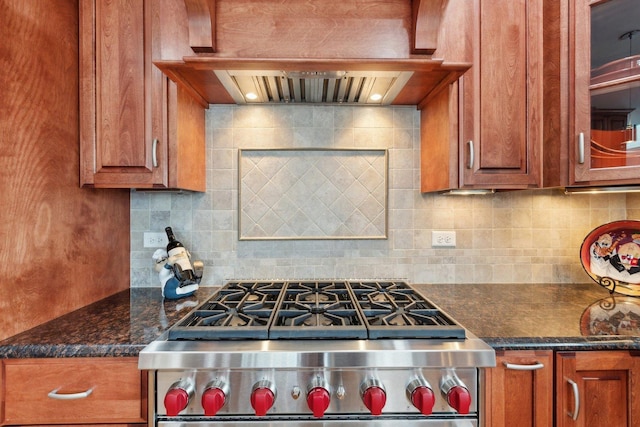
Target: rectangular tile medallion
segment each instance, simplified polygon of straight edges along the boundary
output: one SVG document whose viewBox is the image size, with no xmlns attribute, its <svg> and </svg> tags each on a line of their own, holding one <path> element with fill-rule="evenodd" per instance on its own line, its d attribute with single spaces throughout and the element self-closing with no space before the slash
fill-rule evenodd
<svg viewBox="0 0 640 427">
<path fill-rule="evenodd" d="M 387 239 L 387 221 L 388 155 L 387 150 L 331 149 L 271 149 L 267 150 L 241 149 L 239 153 L 239 240 L 315 239 Z"/>
</svg>

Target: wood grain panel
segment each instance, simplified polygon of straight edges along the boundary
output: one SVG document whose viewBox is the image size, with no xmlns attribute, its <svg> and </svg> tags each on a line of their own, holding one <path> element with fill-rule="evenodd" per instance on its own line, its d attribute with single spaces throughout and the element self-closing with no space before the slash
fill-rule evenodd
<svg viewBox="0 0 640 427">
<path fill-rule="evenodd" d="M 216 0 L 184 0 L 189 18 L 189 43 L 194 52 L 205 53 L 211 53 L 215 52 L 215 28 L 216 20 L 215 18 Z"/>
<path fill-rule="evenodd" d="M 167 105 L 166 77 L 154 63 L 165 58 L 177 58 L 193 54 L 188 41 L 187 11 L 184 2 L 169 0 L 81 0 L 80 9 L 80 68 L 82 89 L 80 114 L 81 160 L 81 185 L 98 188 L 175 188 L 176 175 L 170 178 L 169 163 L 183 162 L 170 148 L 176 145 L 168 136 L 167 111 L 176 107 Z M 192 167 L 196 164 L 188 158 L 184 167 Z M 201 109 L 208 105 L 200 98 Z M 204 166 L 198 173 L 204 175 Z M 194 189 L 191 185 L 183 189 Z M 192 88 L 189 93 L 196 94 Z"/>
<path fill-rule="evenodd" d="M 202 106 L 191 97 L 185 89 L 167 78 L 169 103 L 168 122 L 169 142 L 172 146 L 168 149 L 175 154 L 169 160 L 169 186 L 196 191 L 206 191 L 206 185 L 205 114 Z"/>
<path fill-rule="evenodd" d="M 637 390 L 640 372 L 640 357 L 625 351 L 585 351 L 581 352 L 561 352 L 556 355 L 556 425 L 560 427 L 568 426 L 585 427 L 604 425 L 627 427 L 637 426 L 639 422 L 638 417 L 640 413 L 640 395 Z M 575 382 L 579 399 L 578 417 L 574 422 L 571 417 L 576 411 L 574 403 L 574 393 L 568 380 Z"/>
<path fill-rule="evenodd" d="M 568 11 L 567 0 L 560 1 L 544 1 L 544 8 L 544 73 L 544 91 L 543 96 L 544 110 L 543 177 L 543 188 L 567 186 L 569 175 L 568 120 L 569 97 L 567 84 L 568 76 L 568 54 L 566 38 L 568 24 L 566 13 Z"/>
<path fill-rule="evenodd" d="M 139 143 L 145 140 L 144 124 L 145 98 L 145 69 L 144 44 L 143 19 L 144 15 L 143 2 L 139 1 L 120 0 L 112 2 L 104 2 L 100 1 L 96 3 L 96 47 L 97 133 L 98 149 L 96 155 L 96 172 L 100 173 L 101 167 L 148 167 L 144 144 Z"/>
<path fill-rule="evenodd" d="M 0 44 L 0 62 L 8 65 L 0 76 L 1 95 L 0 100 L 0 192 L 3 201 L 0 215 L 0 339 L 5 338 L 129 287 L 129 191 L 87 191 L 79 188 L 78 77 L 78 5 L 76 1 L 57 2 L 53 5 L 39 0 L 9 0 L 0 2 L 0 36 L 5 42 Z"/>
<path fill-rule="evenodd" d="M 412 0 L 412 7 L 413 12 L 412 17 L 413 26 L 412 37 L 412 53 L 425 54 L 433 54 L 437 46 L 437 38 L 442 16 L 442 12 L 447 4 L 447 0 Z"/>
<path fill-rule="evenodd" d="M 434 96 L 421 112 L 420 138 L 421 142 L 420 154 L 421 158 L 420 170 L 421 174 L 421 191 L 425 192 L 449 190 L 458 188 L 458 153 L 455 149 L 458 136 L 458 125 L 456 109 L 457 105 L 458 89 L 457 83 L 453 83 L 450 87 Z"/>
<path fill-rule="evenodd" d="M 526 31 L 527 13 L 527 3 L 523 0 L 501 2 L 499 7 L 482 7 L 480 19 L 480 37 L 482 53 L 479 58 L 479 65 L 483 75 L 480 86 L 480 109 L 481 119 L 484 125 L 480 125 L 480 148 L 479 156 L 480 168 L 521 169 L 526 168 L 527 84 L 527 35 Z M 491 40 L 486 43 L 481 43 L 486 40 Z"/>
<path fill-rule="evenodd" d="M 501 351 L 497 352 L 497 367 L 486 370 L 485 383 L 486 392 L 485 411 L 485 425 L 496 427 L 547 427 L 553 425 L 553 352 L 549 350 L 539 351 Z M 543 368 L 531 370 L 520 370 L 508 368 L 505 363 L 514 365 L 527 366 L 542 364 Z"/>
<path fill-rule="evenodd" d="M 569 50 L 570 92 L 571 98 L 569 146 L 570 159 L 573 166 L 570 170 L 570 180 L 571 184 L 587 182 L 591 179 L 590 170 L 589 152 L 585 148 L 586 158 L 584 164 L 578 164 L 577 151 L 578 135 L 583 132 L 585 141 L 590 141 L 591 115 L 591 97 L 589 89 L 591 73 L 591 59 L 590 44 L 585 46 L 585 40 L 591 40 L 591 7 L 590 2 L 570 2 Z M 614 177 L 603 177 L 610 179 Z"/>
<path fill-rule="evenodd" d="M 473 62 L 473 46 L 476 41 L 472 30 L 473 26 L 474 12 L 473 4 L 467 0 L 448 0 L 442 19 L 437 38 L 437 48 L 433 55 L 434 58 L 445 58 L 451 60 Z"/>
<path fill-rule="evenodd" d="M 197 22 L 202 26 L 198 29 L 203 33 L 197 38 L 205 38 L 204 33 L 209 32 L 209 40 L 212 36 L 214 22 L 207 24 L 203 22 L 205 12 L 215 11 L 215 0 L 153 0 L 151 3 L 153 11 L 152 23 L 153 31 L 153 47 L 152 60 L 178 60 L 185 56 L 189 56 L 194 54 L 190 41 L 193 29 L 191 20 L 191 16 L 188 12 L 190 3 L 196 3 L 200 14 Z M 206 44 L 202 42 L 197 44 Z"/>
<path fill-rule="evenodd" d="M 405 58 L 409 56 L 410 36 L 412 24 L 411 2 L 404 0 L 359 1 L 355 0 L 305 0 L 290 2 L 266 2 L 259 0 L 217 0 L 217 52 L 226 56 L 251 57 L 267 57 L 366 58 Z"/>
<path fill-rule="evenodd" d="M 74 423 L 144 422 L 147 417 L 147 388 L 146 373 L 137 369 L 137 358 L 64 358 L 62 359 L 34 359 L 8 360 L 4 362 L 3 367 L 5 381 L 2 399 L 4 403 L 5 415 L 2 422 L 7 424 L 62 423 Z M 86 398 L 63 400 L 49 398 L 48 394 L 53 391 L 61 395 L 66 394 L 91 392 Z"/>
<path fill-rule="evenodd" d="M 541 185 L 544 112 L 543 107 L 543 23 L 543 0 L 530 1 L 520 0 L 514 1 L 476 0 L 474 4 L 474 67 L 463 76 L 461 106 L 462 137 L 459 148 L 464 155 L 461 186 L 468 188 L 514 189 L 523 188 L 537 188 Z M 474 149 L 473 163 L 471 159 L 470 141 Z"/>
</svg>

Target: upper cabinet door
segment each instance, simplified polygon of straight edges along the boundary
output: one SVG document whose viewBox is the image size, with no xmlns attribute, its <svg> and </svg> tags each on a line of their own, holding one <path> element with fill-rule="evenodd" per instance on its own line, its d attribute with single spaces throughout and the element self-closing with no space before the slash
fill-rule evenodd
<svg viewBox="0 0 640 427">
<path fill-rule="evenodd" d="M 619 184 L 640 184 L 640 8 L 635 0 L 572 0 L 570 4 L 570 29 L 569 34 L 571 90 L 570 133 L 570 185 L 589 186 Z"/>
<path fill-rule="evenodd" d="M 145 47 L 145 28 L 150 28 L 150 2 L 120 0 L 113 2 L 97 0 L 81 0 L 80 4 L 81 22 L 81 185 L 100 187 L 142 187 L 163 186 L 163 177 L 158 158 L 165 158 L 157 152 L 159 143 L 163 141 L 163 135 L 153 135 L 151 126 L 152 106 L 161 104 L 151 102 L 152 81 L 159 76 L 154 76 L 150 50 Z"/>
<path fill-rule="evenodd" d="M 160 0 L 80 0 L 80 186 L 101 188 L 182 189 L 205 192 L 205 156 L 204 105 L 189 97 L 185 89 L 167 78 L 152 62 L 166 55 L 179 56 L 188 50 L 186 26 L 186 9 L 183 2 Z"/>
<path fill-rule="evenodd" d="M 461 78 L 461 136 L 460 140 L 461 178 L 460 187 L 506 188 L 510 189 L 539 187 L 541 178 L 542 117 L 543 65 L 543 0 L 476 0 L 473 29 L 473 67 Z"/>
</svg>

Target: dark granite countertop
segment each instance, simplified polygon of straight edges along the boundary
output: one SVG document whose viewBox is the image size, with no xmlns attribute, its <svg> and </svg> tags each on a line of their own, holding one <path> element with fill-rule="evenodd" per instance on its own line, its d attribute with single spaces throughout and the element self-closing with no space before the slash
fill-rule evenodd
<svg viewBox="0 0 640 427">
<path fill-rule="evenodd" d="M 609 331 L 609 335 L 592 335 L 585 331 L 588 327 L 585 310 L 597 311 L 604 304 L 606 313 L 629 312 L 640 313 L 640 298 L 631 298 L 618 295 L 612 297 L 607 290 L 594 284 L 474 284 L 464 285 L 415 285 L 423 294 L 473 333 L 497 349 L 551 349 L 568 350 L 591 349 L 627 349 L 640 350 L 640 334 L 618 335 Z M 71 357 L 137 356 L 140 350 L 163 334 L 168 328 L 217 290 L 203 287 L 194 296 L 178 300 L 162 300 L 159 288 L 134 288 L 119 293 L 0 342 L 0 358 Z M 605 322 L 604 327 L 610 327 L 612 322 Z"/>
<path fill-rule="evenodd" d="M 580 284 L 483 284 L 461 285 L 417 285 L 418 289 L 433 302 L 473 333 L 498 350 L 520 349 L 591 350 L 623 349 L 630 350 L 640 350 L 640 317 L 627 323 L 628 328 L 618 326 L 622 314 L 640 315 L 640 298 L 628 297 L 618 294 L 610 294 L 608 290 L 593 283 Z M 590 320 L 597 314 L 603 319 L 595 326 Z M 603 332 L 592 332 L 596 327 Z"/>
<path fill-rule="evenodd" d="M 160 288 L 134 288 L 121 292 L 38 326 L 0 342 L 0 358 L 93 357 L 113 356 L 118 357 L 135 356 L 148 344 L 159 337 L 172 325 L 187 314 L 199 303 L 211 296 L 218 289 L 213 287 L 202 287 L 192 296 L 176 300 L 163 300 Z"/>
</svg>

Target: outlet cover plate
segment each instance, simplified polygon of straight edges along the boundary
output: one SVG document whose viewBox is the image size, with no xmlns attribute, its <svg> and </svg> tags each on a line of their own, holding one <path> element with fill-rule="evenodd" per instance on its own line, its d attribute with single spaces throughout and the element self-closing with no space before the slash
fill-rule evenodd
<svg viewBox="0 0 640 427">
<path fill-rule="evenodd" d="M 165 232 L 144 232 L 144 248 L 165 248 L 168 242 L 168 239 Z"/>
<path fill-rule="evenodd" d="M 447 247 L 452 248 L 456 247 L 456 231 L 432 231 L 432 247 Z"/>
</svg>

